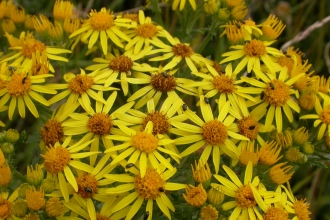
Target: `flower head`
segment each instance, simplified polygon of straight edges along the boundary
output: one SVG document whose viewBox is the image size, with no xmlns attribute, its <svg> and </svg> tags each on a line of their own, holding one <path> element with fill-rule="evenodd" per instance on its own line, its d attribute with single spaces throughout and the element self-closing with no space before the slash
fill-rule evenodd
<svg viewBox="0 0 330 220">
<path fill-rule="evenodd" d="M 198 207 L 202 206 L 206 201 L 207 199 L 207 194 L 202 184 L 200 184 L 196 187 L 191 185 L 187 185 L 186 188 L 186 194 L 183 194 L 183 196 L 187 203 L 191 205 L 191 206 Z"/>
</svg>

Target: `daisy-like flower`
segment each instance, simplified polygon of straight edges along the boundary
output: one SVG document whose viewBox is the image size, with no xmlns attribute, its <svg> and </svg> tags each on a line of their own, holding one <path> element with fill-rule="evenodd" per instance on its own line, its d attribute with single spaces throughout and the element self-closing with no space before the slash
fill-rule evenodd
<svg viewBox="0 0 330 220">
<path fill-rule="evenodd" d="M 70 1 L 56 0 L 54 4 L 53 11 L 53 13 L 54 19 L 60 21 L 64 21 L 66 18 L 71 17 L 72 13 L 73 5 Z"/>
<path fill-rule="evenodd" d="M 12 205 L 14 201 L 18 196 L 19 187 L 17 187 L 17 188 L 14 192 L 10 194 L 10 197 L 8 192 L 1 192 L 0 195 L 0 208 L 1 206 L 0 213 L 0 219 L 13 220 L 19 219 L 13 214 L 12 209 Z"/>
<path fill-rule="evenodd" d="M 301 73 L 290 79 L 288 77 L 287 68 L 283 67 L 279 74 L 277 78 L 272 74 L 266 74 L 257 69 L 254 69 L 255 74 L 264 82 L 259 81 L 255 79 L 246 77 L 242 77 L 243 80 L 258 88 L 248 88 L 244 91 L 251 94 L 259 94 L 258 99 L 258 103 L 262 102 L 258 106 L 254 108 L 253 112 L 265 113 L 263 110 L 269 107 L 266 118 L 265 125 L 268 129 L 273 122 L 274 116 L 275 118 L 277 131 L 281 132 L 283 127 L 282 110 L 283 110 L 289 121 L 293 123 L 293 115 L 291 109 L 299 113 L 301 108 L 292 100 L 290 95 L 295 93 L 295 90 L 289 88 L 306 73 Z"/>
<path fill-rule="evenodd" d="M 198 72 L 198 71 L 194 62 L 198 64 L 204 63 L 208 63 L 212 66 L 212 62 L 199 54 L 195 53 L 191 47 L 186 43 L 181 43 L 179 39 L 178 38 L 174 38 L 166 31 L 164 31 L 165 36 L 168 41 L 169 41 L 171 45 L 172 46 L 163 44 L 164 45 L 157 44 L 157 46 L 161 48 L 159 49 L 155 49 L 148 53 L 148 55 L 159 53 L 161 52 L 164 53 L 162 56 L 152 57 L 154 58 L 149 59 L 149 61 L 159 61 L 166 60 L 172 57 L 173 57 L 173 59 L 163 67 L 163 71 L 169 70 L 174 68 L 179 65 L 180 61 L 184 59 L 186 63 L 192 72 Z"/>
<path fill-rule="evenodd" d="M 69 73 L 64 75 L 64 79 L 68 84 L 48 84 L 48 87 L 58 90 L 66 89 L 58 94 L 54 96 L 49 100 L 49 104 L 53 104 L 61 100 L 69 95 L 69 97 L 65 104 L 69 105 L 73 105 L 77 101 L 80 96 L 85 106 L 91 108 L 90 106 L 91 104 L 90 97 L 105 104 L 107 103 L 103 98 L 93 90 L 101 91 L 105 91 L 116 90 L 116 88 L 110 87 L 105 87 L 103 86 L 105 82 L 104 76 L 100 76 L 96 74 L 98 74 L 98 70 L 93 71 L 92 73 L 86 74 L 84 70 L 80 69 L 82 73 L 78 74 Z"/>
<path fill-rule="evenodd" d="M 104 55 L 106 55 L 108 50 L 108 38 L 116 45 L 123 48 L 124 46 L 121 41 L 122 40 L 128 41 L 132 40 L 125 34 L 120 30 L 120 27 L 130 27 L 129 23 L 131 20 L 123 18 L 118 18 L 114 19 L 115 17 L 110 10 L 103 7 L 99 12 L 92 9 L 89 15 L 89 19 L 85 21 L 81 28 L 76 31 L 69 36 L 70 39 L 78 35 L 84 34 L 83 35 L 80 41 L 85 42 L 89 37 L 88 49 L 91 49 L 100 37 L 100 42 Z"/>
<path fill-rule="evenodd" d="M 117 151 L 122 151 L 117 157 L 116 156 L 110 164 L 116 164 L 128 157 L 130 157 L 127 163 L 137 164 L 139 163 L 141 175 L 143 177 L 145 176 L 148 162 L 150 162 L 154 169 L 159 170 L 160 163 L 167 167 L 168 169 L 172 170 L 175 168 L 164 158 L 165 157 L 158 152 L 160 152 L 179 158 L 181 157 L 174 152 L 163 147 L 160 146 L 174 143 L 174 140 L 166 138 L 162 135 L 153 135 L 153 122 L 149 121 L 146 125 L 144 131 L 137 131 L 120 124 L 117 125 L 124 134 L 122 135 L 108 135 L 106 138 L 119 141 L 124 141 L 124 143 L 107 149 L 104 153 L 113 153 Z"/>
<path fill-rule="evenodd" d="M 243 87 L 237 85 L 243 81 L 241 80 L 236 80 L 236 74 L 233 74 L 232 69 L 231 63 L 226 66 L 225 70 L 225 74 L 219 74 L 213 67 L 208 64 L 206 64 L 207 69 L 211 74 L 192 73 L 193 74 L 202 78 L 202 81 L 185 84 L 183 85 L 187 88 L 198 86 L 201 89 L 208 91 L 205 95 L 208 98 L 214 97 L 219 98 L 220 106 L 223 106 L 226 102 L 229 99 L 232 104 L 238 97 L 242 97 L 255 102 L 256 100 L 245 92 L 241 91 Z"/>
<path fill-rule="evenodd" d="M 31 61 L 33 53 L 34 55 L 38 50 L 41 55 L 45 51 L 48 59 L 53 60 L 68 62 L 68 59 L 57 55 L 58 54 L 67 53 L 71 53 L 71 51 L 66 49 L 59 48 L 46 46 L 44 43 L 35 39 L 32 33 L 28 33 L 22 32 L 19 39 L 18 39 L 11 35 L 7 33 L 5 35 L 7 38 L 12 50 L 20 50 L 13 55 L 1 60 L 1 63 L 13 60 L 15 61 L 11 65 L 20 65 L 24 66 Z M 54 72 L 53 66 L 49 63 L 49 71 Z"/>
<path fill-rule="evenodd" d="M 172 10 L 176 10 L 179 6 L 179 10 L 182 11 L 185 6 L 187 0 L 174 0 L 172 4 Z M 196 5 L 196 0 L 189 0 L 189 2 L 193 10 L 196 10 L 197 6 Z"/>
<path fill-rule="evenodd" d="M 125 50 L 129 50 L 130 48 L 134 47 L 133 54 L 137 54 L 141 51 L 142 47 L 147 48 L 151 44 L 158 46 L 158 47 L 165 44 L 157 37 L 164 37 L 164 31 L 163 27 L 158 25 L 154 25 L 150 17 L 145 17 L 144 12 L 145 11 L 139 10 L 138 18 L 138 22 L 132 22 L 132 27 L 135 29 L 125 31 L 125 32 L 132 40 L 125 46 Z"/>
<path fill-rule="evenodd" d="M 47 173 L 57 177 L 59 183 L 60 189 L 65 201 L 69 201 L 69 190 L 65 177 L 69 183 L 73 188 L 76 193 L 78 190 L 78 186 L 77 181 L 71 169 L 73 168 L 87 172 L 91 172 L 93 169 L 93 167 L 73 159 L 79 159 L 91 156 L 92 155 L 100 153 L 101 152 L 89 152 L 77 153 L 88 146 L 88 145 L 95 140 L 92 140 L 85 142 L 80 141 L 71 146 L 69 144 L 71 140 L 71 135 L 64 140 L 63 145 L 58 142 L 53 146 L 47 147 L 47 152 L 41 155 L 44 159 L 44 166 Z"/>
<path fill-rule="evenodd" d="M 238 176 L 235 173 L 235 172 L 228 167 L 224 165 L 223 168 L 229 177 L 229 179 L 219 175 L 213 175 L 223 186 L 221 186 L 224 194 L 235 199 L 236 200 L 226 202 L 222 205 L 222 209 L 226 211 L 234 208 L 228 220 L 245 219 L 262 219 L 261 215 L 257 207 L 261 202 L 263 196 L 266 203 L 273 200 L 274 195 L 275 197 L 275 192 L 270 192 L 262 189 L 264 188 L 260 187 L 260 181 L 257 176 L 253 178 L 253 167 L 252 162 L 249 162 L 246 168 L 244 175 L 244 182 L 242 183 Z M 212 184 L 216 186 L 218 184 Z M 266 198 L 264 197 L 266 194 Z M 267 196 L 271 195 L 271 197 Z"/>
<path fill-rule="evenodd" d="M 115 213 L 112 210 L 115 205 L 119 202 L 122 197 L 111 196 L 107 196 L 107 200 L 103 201 L 102 208 L 98 212 L 96 211 L 93 203 L 87 203 L 87 205 L 81 205 L 84 204 L 78 201 L 76 196 L 73 200 L 70 200 L 70 202 L 64 202 L 64 205 L 73 212 L 77 214 L 83 218 L 83 219 L 98 220 L 119 220 L 124 218 L 127 214 L 131 206 L 128 206 L 119 211 Z M 68 217 L 64 216 L 65 217 L 57 217 L 57 220 L 72 220 L 73 218 L 72 216 Z M 90 210 L 91 206 L 93 206 L 94 211 Z"/>
<path fill-rule="evenodd" d="M 180 155 L 182 157 L 186 156 L 202 148 L 205 148 L 200 158 L 203 165 L 207 162 L 213 150 L 212 157 L 216 173 L 218 173 L 220 165 L 220 157 L 221 153 L 225 153 L 234 160 L 238 160 L 239 151 L 235 145 L 229 137 L 236 139 L 249 141 L 249 138 L 246 137 L 237 133 L 238 129 L 237 125 L 233 123 L 234 119 L 231 115 L 227 116 L 230 108 L 230 103 L 228 102 L 223 106 L 218 105 L 219 113 L 218 117 L 214 118 L 212 109 L 209 104 L 205 102 L 205 98 L 202 94 L 200 97 L 200 104 L 203 120 L 198 117 L 195 113 L 188 109 L 184 112 L 187 116 L 195 125 L 179 122 L 172 122 L 172 125 L 185 132 L 184 137 L 181 137 L 174 140 L 177 145 L 189 144 L 194 143 L 183 151 Z"/>
<path fill-rule="evenodd" d="M 182 122 L 188 118 L 183 114 L 175 116 L 175 114 L 182 105 L 182 101 L 173 101 L 168 97 L 163 103 L 159 110 L 156 110 L 155 105 L 153 99 L 149 100 L 147 104 L 147 113 L 139 112 L 141 111 L 131 109 L 126 112 L 129 114 L 124 114 L 120 112 L 113 114 L 119 119 L 126 122 L 137 126 L 141 129 L 144 130 L 149 121 L 153 121 L 153 129 L 152 133 L 155 135 L 159 134 L 164 135 L 165 138 L 169 138 L 168 134 L 171 133 L 173 129 L 171 125 L 172 122 Z M 167 149 L 178 154 L 179 153 L 174 143 L 171 143 L 163 146 Z M 179 158 L 174 156 L 175 155 L 170 155 L 173 159 L 179 163 Z"/>
<path fill-rule="evenodd" d="M 134 107 L 136 109 L 143 107 L 150 99 L 154 100 L 155 105 L 157 105 L 162 95 L 166 93 L 168 97 L 174 101 L 181 100 L 180 96 L 174 91 L 177 90 L 188 95 L 197 96 L 198 91 L 194 88 L 188 88 L 184 87 L 185 84 L 189 84 L 195 82 L 189 79 L 183 78 L 179 78 L 175 77 L 176 69 L 169 71 L 165 71 L 161 65 L 157 71 L 151 72 L 151 76 L 140 72 L 133 74 L 134 78 L 126 78 L 125 80 L 130 83 L 135 84 L 148 84 L 148 85 L 140 89 L 130 96 L 127 101 L 133 101 L 140 98 L 136 103 Z"/>
<path fill-rule="evenodd" d="M 114 55 L 112 54 L 107 54 L 105 58 L 94 58 L 93 61 L 97 63 L 87 67 L 86 66 L 86 70 L 99 70 L 99 77 L 103 77 L 107 79 L 106 80 L 104 86 L 109 87 L 117 78 L 120 73 L 121 86 L 125 96 L 128 92 L 128 84 L 126 80 L 128 76 L 131 76 L 133 71 L 154 71 L 158 69 L 148 65 L 140 64 L 135 61 L 145 56 L 146 51 L 152 50 L 150 45 L 149 49 L 145 49 L 145 51 L 141 51 L 139 54 L 135 55 L 132 54 L 132 50 L 127 51 L 123 54 L 119 54 L 117 50 Z"/>
<path fill-rule="evenodd" d="M 266 21 L 259 25 L 263 27 L 262 28 L 263 37 L 264 37 L 268 40 L 274 40 L 282 33 L 286 26 L 274 15 L 269 15 L 269 16 Z"/>
<path fill-rule="evenodd" d="M 8 116 L 11 121 L 16 107 L 17 107 L 19 115 L 23 118 L 25 118 L 25 105 L 36 118 L 40 117 L 37 109 L 30 97 L 43 105 L 48 106 L 50 105 L 48 101 L 38 93 L 56 94 L 56 90 L 52 89 L 47 86 L 41 85 L 37 85 L 44 82 L 46 77 L 50 77 L 54 76 L 49 74 L 43 75 L 30 76 L 26 73 L 23 73 L 19 71 L 15 71 L 8 79 L 4 88 L 0 89 L 0 108 L 6 104 L 10 100 L 8 111 Z"/>
<path fill-rule="evenodd" d="M 316 99 L 315 107 L 316 113 L 317 114 L 307 114 L 300 117 L 300 119 L 315 119 L 314 123 L 314 127 L 316 127 L 320 125 L 321 123 L 317 137 L 317 140 L 321 140 L 327 129 L 327 135 L 330 135 L 330 97 L 324 98 L 322 107 L 319 99 Z"/>
<path fill-rule="evenodd" d="M 113 126 L 120 124 L 126 124 L 117 119 L 116 121 L 115 113 L 119 112 L 124 113 L 133 106 L 134 102 L 127 103 L 114 111 L 112 109 L 114 103 L 117 97 L 117 92 L 115 91 L 107 99 L 105 104 L 97 100 L 95 110 L 89 106 L 87 106 L 83 103 L 82 99 L 78 99 L 82 107 L 83 107 L 87 114 L 75 113 L 70 114 L 71 119 L 66 120 L 62 123 L 64 135 L 84 135 L 81 139 L 81 141 L 88 141 L 92 139 L 94 140 L 91 145 L 90 152 L 98 151 L 99 149 L 100 139 L 106 149 L 112 148 L 114 145 L 112 141 L 105 136 L 112 134 Z M 90 164 L 92 167 L 95 163 L 97 155 L 91 155 L 90 160 Z M 97 94 L 102 98 L 102 91 Z"/>
<path fill-rule="evenodd" d="M 310 216 L 312 214 L 309 210 L 309 206 L 310 204 L 306 202 L 306 199 L 301 199 L 299 200 L 295 198 L 292 192 L 290 185 L 288 183 L 288 187 L 286 187 L 283 185 L 281 185 L 281 187 L 284 191 L 282 194 L 282 199 L 281 201 L 284 206 L 285 210 L 294 215 L 295 217 L 291 218 L 294 220 L 309 220 L 311 219 Z"/>
<path fill-rule="evenodd" d="M 171 215 L 169 209 L 174 212 L 175 210 L 174 206 L 167 196 L 165 192 L 168 191 L 174 191 L 186 188 L 184 184 L 167 182 L 167 180 L 173 176 L 176 172 L 176 169 L 170 170 L 165 171 L 166 167 L 161 165 L 159 171 L 153 169 L 148 166 L 146 169 L 145 175 L 142 175 L 138 170 L 134 171 L 130 170 L 135 176 L 132 176 L 128 174 L 120 174 L 120 182 L 124 182 L 126 183 L 110 189 L 106 190 L 106 194 L 115 195 L 121 193 L 127 192 L 135 190 L 129 194 L 122 199 L 118 204 L 113 207 L 112 211 L 115 212 L 123 209 L 134 201 L 135 201 L 126 216 L 125 220 L 132 219 L 138 211 L 145 200 L 147 199 L 146 212 L 149 212 L 149 218 L 146 219 L 152 219 L 153 211 L 153 203 L 156 202 L 161 211 L 171 220 Z M 114 181 L 118 181 L 118 175 L 105 174 L 105 177 Z"/>
<path fill-rule="evenodd" d="M 229 47 L 236 50 L 234 51 L 227 52 L 221 55 L 226 58 L 221 61 L 220 64 L 239 59 L 244 57 L 239 63 L 234 70 L 234 74 L 238 74 L 246 65 L 248 73 L 249 73 L 254 69 L 260 70 L 260 61 L 263 61 L 272 73 L 274 72 L 274 67 L 275 63 L 272 56 L 284 56 L 281 52 L 275 48 L 269 47 L 274 41 L 262 41 L 257 39 L 253 39 L 247 42 L 243 45 L 237 45 Z"/>
</svg>

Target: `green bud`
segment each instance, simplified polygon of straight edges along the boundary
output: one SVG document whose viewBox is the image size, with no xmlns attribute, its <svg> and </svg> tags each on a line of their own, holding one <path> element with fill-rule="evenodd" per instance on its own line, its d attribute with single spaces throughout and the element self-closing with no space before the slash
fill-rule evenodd
<svg viewBox="0 0 330 220">
<path fill-rule="evenodd" d="M 55 181 L 55 180 L 51 178 L 49 178 L 42 180 L 41 185 L 42 189 L 43 187 L 44 192 L 48 194 L 48 193 L 52 193 L 55 189 L 56 186 Z"/>
<path fill-rule="evenodd" d="M 6 154 L 9 154 L 14 152 L 14 148 L 13 144 L 6 142 L 2 144 L 1 147 L 2 152 Z"/>
<path fill-rule="evenodd" d="M 5 140 L 10 143 L 15 144 L 19 139 L 20 135 L 17 130 L 13 129 L 9 129 L 9 131 L 8 129 L 5 136 Z"/>
<path fill-rule="evenodd" d="M 0 143 L 4 143 L 5 141 L 5 139 L 6 131 L 2 131 L 1 133 L 0 131 Z"/>
<path fill-rule="evenodd" d="M 302 147 L 301 150 L 302 152 L 308 155 L 310 155 L 314 153 L 314 146 L 310 143 L 312 142 L 305 142 Z"/>
<path fill-rule="evenodd" d="M 227 8 L 220 8 L 218 12 L 218 16 L 220 20 L 225 21 L 227 21 L 229 19 L 230 15 L 230 13 Z"/>
<path fill-rule="evenodd" d="M 300 164 L 305 164 L 308 160 L 308 158 L 306 154 L 302 153 L 301 154 L 299 160 L 297 162 Z"/>
<path fill-rule="evenodd" d="M 11 209 L 13 214 L 17 217 L 19 218 L 23 218 L 27 213 L 28 211 L 28 207 L 26 201 L 22 199 L 18 199 L 14 201 Z"/>
<path fill-rule="evenodd" d="M 20 197 L 25 199 L 26 195 L 26 192 L 29 188 L 30 190 L 30 185 L 27 183 L 22 183 L 19 188 L 18 193 L 18 194 Z"/>
</svg>

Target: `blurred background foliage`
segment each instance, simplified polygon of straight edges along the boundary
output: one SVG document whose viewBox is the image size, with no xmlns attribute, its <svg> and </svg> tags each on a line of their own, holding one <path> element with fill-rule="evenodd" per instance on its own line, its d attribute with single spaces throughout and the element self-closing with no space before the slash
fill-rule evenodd
<svg viewBox="0 0 330 220">
<path fill-rule="evenodd" d="M 299 33 L 305 30 L 314 23 L 321 20 L 330 15 L 330 0 L 290 0 L 286 1 L 270 0 L 245 0 L 249 10 L 247 17 L 252 19 L 258 24 L 262 23 L 271 14 L 275 14 L 287 26 L 273 46 L 279 48 L 288 41 L 293 39 Z M 293 191 L 298 199 L 306 196 L 307 202 L 311 203 L 310 210 L 312 213 L 312 219 L 330 219 L 330 177 L 330 169 L 325 169 L 311 168 L 308 164 L 296 171 L 291 181 L 293 187 Z M 291 45 L 305 53 L 306 57 L 317 75 L 323 75 L 328 79 L 330 72 L 330 22 L 313 31 L 304 39 Z M 17 167 L 24 175 L 26 166 L 30 164 L 33 158 L 37 155 L 40 132 L 40 127 L 50 116 L 52 112 L 48 108 L 44 108 L 44 113 L 40 119 L 36 119 L 28 116 L 25 119 L 17 117 L 17 121 L 6 121 L 11 124 L 7 127 L 15 128 L 20 132 L 26 129 L 28 138 L 26 145 L 26 149 L 17 149 Z M 202 42 L 210 22 L 210 17 L 199 17 L 193 28 L 183 30 L 179 27 L 185 25 L 178 22 L 178 18 L 182 12 L 176 11 L 172 11 L 169 5 L 164 2 L 160 2 L 159 4 L 165 28 L 174 36 L 180 37 L 183 42 L 190 42 L 195 50 Z M 76 7 L 77 12 L 86 17 L 90 9 L 99 9 L 103 7 L 110 8 L 114 13 L 127 12 L 136 12 L 140 9 L 144 9 L 146 2 L 142 0 L 73 0 L 71 1 Z M 204 56 L 220 62 L 222 53 L 228 51 L 228 41 L 225 37 L 219 38 L 223 30 L 219 28 L 213 35 L 212 39 L 201 53 Z M 40 13 L 51 16 L 55 0 L 17 0 L 16 2 L 24 7 L 27 13 L 36 15 Z M 84 55 L 86 51 L 86 46 L 85 49 L 77 47 L 76 50 L 84 50 L 74 59 L 70 59 L 69 64 L 65 64 L 66 69 L 60 71 L 71 71 L 76 72 L 80 70 L 69 69 L 78 66 L 83 68 L 91 64 L 92 57 Z M 150 6 L 145 12 L 146 16 L 151 16 L 157 21 L 153 12 L 153 8 Z"/>
</svg>

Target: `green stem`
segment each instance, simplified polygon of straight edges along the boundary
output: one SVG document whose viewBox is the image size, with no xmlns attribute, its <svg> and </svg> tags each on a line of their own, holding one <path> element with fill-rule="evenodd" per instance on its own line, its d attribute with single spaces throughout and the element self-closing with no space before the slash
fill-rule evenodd
<svg viewBox="0 0 330 220">
<path fill-rule="evenodd" d="M 218 22 L 212 21 L 211 27 L 206 37 L 203 41 L 203 42 L 200 46 L 196 51 L 197 53 L 201 53 L 206 46 L 213 36 L 214 35 L 214 31 L 216 31 L 216 29 L 218 26 L 219 25 Z"/>
<path fill-rule="evenodd" d="M 161 15 L 161 11 L 162 11 L 158 4 L 158 1 L 152 0 L 151 1 L 151 3 L 153 7 L 153 11 L 155 12 L 156 18 L 155 17 L 156 23 L 157 23 L 161 26 L 164 27 L 163 21 Z"/>
<path fill-rule="evenodd" d="M 20 173 L 15 169 L 14 168 L 14 173 L 13 171 L 14 176 L 21 180 L 23 182 L 27 182 L 27 180 L 25 176 Z"/>
</svg>

